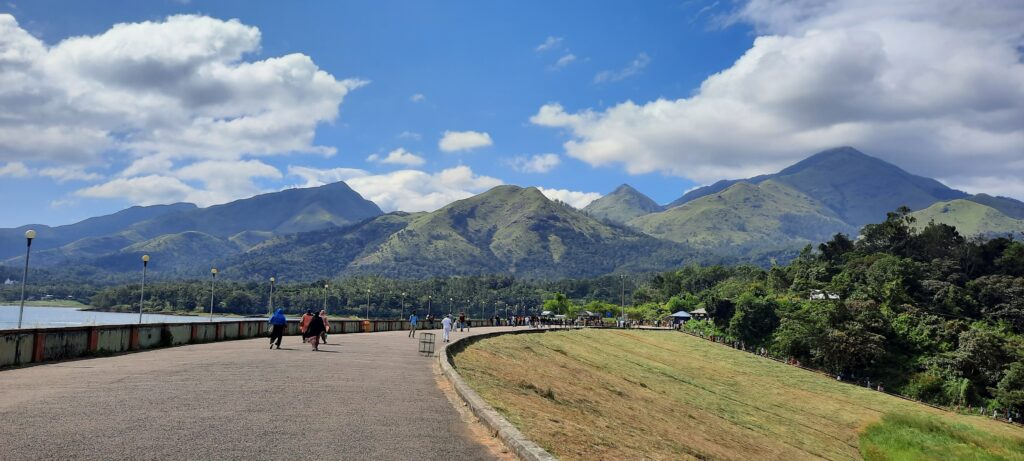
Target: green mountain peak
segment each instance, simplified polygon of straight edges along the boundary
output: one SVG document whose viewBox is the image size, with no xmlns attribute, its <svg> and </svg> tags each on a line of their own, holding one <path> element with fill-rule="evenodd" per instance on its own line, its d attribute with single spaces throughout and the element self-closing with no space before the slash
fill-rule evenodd
<svg viewBox="0 0 1024 461">
<path fill-rule="evenodd" d="M 961 235 L 968 236 L 980 235 L 985 236 L 1004 235 L 1024 232 L 1024 220 L 1013 219 L 996 209 L 973 201 L 969 199 L 959 199 L 951 201 L 938 202 L 924 209 L 910 214 L 916 218 L 915 227 L 919 229 L 923 228 L 930 222 L 949 225 L 955 227 Z"/>
<path fill-rule="evenodd" d="M 592 202 L 583 209 L 585 213 L 602 220 L 623 224 L 637 217 L 660 211 L 664 209 L 651 199 L 627 184 L 622 184 L 610 193 Z"/>
</svg>

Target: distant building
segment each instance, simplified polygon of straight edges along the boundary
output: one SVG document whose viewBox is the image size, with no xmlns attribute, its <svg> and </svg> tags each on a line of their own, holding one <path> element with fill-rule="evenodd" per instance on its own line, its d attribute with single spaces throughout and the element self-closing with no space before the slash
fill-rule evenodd
<svg viewBox="0 0 1024 461">
<path fill-rule="evenodd" d="M 17 282 L 8 278 L 4 281 L 4 285 L 13 285 L 17 284 Z"/>
<path fill-rule="evenodd" d="M 683 323 L 691 319 L 691 314 L 682 310 L 667 316 L 671 319 L 673 326 Z"/>
<path fill-rule="evenodd" d="M 840 296 L 835 293 L 822 290 L 811 290 L 809 297 L 809 300 L 839 300 Z"/>
</svg>

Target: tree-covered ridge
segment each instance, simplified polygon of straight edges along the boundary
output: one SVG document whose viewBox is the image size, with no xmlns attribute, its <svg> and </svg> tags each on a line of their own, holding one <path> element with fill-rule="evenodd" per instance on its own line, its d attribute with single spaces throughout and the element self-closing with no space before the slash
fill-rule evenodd
<svg viewBox="0 0 1024 461">
<path fill-rule="evenodd" d="M 652 301 L 708 310 L 712 320 L 708 323 L 696 322 L 689 325 L 739 341 L 749 347 L 764 347 L 776 354 L 850 378 L 884 382 L 887 388 L 924 400 L 949 405 L 993 405 L 1024 410 L 1024 305 L 1024 243 L 1005 237 L 987 240 L 963 238 L 951 225 L 930 223 L 919 229 L 906 207 L 889 215 L 883 223 L 865 226 L 857 242 L 840 233 L 813 251 L 809 245 L 792 264 L 764 269 L 753 267 L 691 267 L 654 277 L 646 294 Z"/>
<path fill-rule="evenodd" d="M 921 229 L 930 222 L 945 224 L 955 227 L 962 235 L 971 236 L 979 235 L 988 236 L 998 236 L 1024 232 L 1024 220 L 1012 218 L 994 208 L 982 204 L 972 200 L 960 199 L 946 202 L 938 202 L 922 210 L 916 211 L 911 214 L 916 218 L 915 227 Z"/>
<path fill-rule="evenodd" d="M 427 278 L 460 275 L 512 274 L 520 277 L 553 279 L 591 277 L 623 270 L 655 271 L 677 266 L 684 261 L 693 261 L 696 255 L 686 246 L 658 239 L 619 225 L 600 221 L 568 205 L 548 199 L 538 189 L 513 186 L 499 186 L 488 191 L 453 203 L 429 213 L 392 213 L 349 227 L 286 236 L 270 241 L 227 261 L 228 274 L 242 279 L 280 274 L 294 279 L 364 275 L 379 275 L 394 278 Z"/>
<path fill-rule="evenodd" d="M 852 147 L 838 147 L 817 153 L 774 174 L 763 175 L 743 180 L 726 180 L 690 191 L 668 206 L 674 207 L 724 190 L 739 182 L 755 184 L 771 181 L 791 187 L 821 203 L 850 225 L 857 227 L 882 220 L 887 212 L 901 206 L 907 206 L 915 210 L 924 208 L 936 202 L 968 197 L 966 193 L 952 189 L 933 179 L 914 175 L 894 165 L 863 153 Z"/>
<path fill-rule="evenodd" d="M 15 267 L 19 266 L 24 250 L 23 231 L 29 227 L 38 228 L 38 236 L 33 246 L 36 267 L 91 266 L 107 271 L 133 270 L 142 253 L 151 252 L 155 259 L 164 262 L 155 270 L 181 275 L 187 271 L 190 262 L 200 262 L 204 265 L 222 261 L 233 255 L 243 252 L 271 237 L 350 225 L 383 214 L 376 204 L 365 199 L 341 181 L 317 187 L 288 189 L 203 208 L 188 204 L 133 207 L 111 215 L 92 218 L 70 225 L 51 228 L 47 226 L 24 226 L 13 229 L 0 229 L 0 257 L 0 263 Z"/>
<path fill-rule="evenodd" d="M 856 229 L 842 221 L 838 215 L 813 198 L 793 188 L 768 179 L 758 184 L 739 182 L 718 193 L 705 196 L 659 213 L 648 214 L 631 220 L 628 224 L 649 235 L 685 244 L 715 254 L 765 264 L 774 256 L 781 255 L 783 259 L 789 260 L 806 244 L 824 241 L 837 232 L 850 232 Z"/>
</svg>

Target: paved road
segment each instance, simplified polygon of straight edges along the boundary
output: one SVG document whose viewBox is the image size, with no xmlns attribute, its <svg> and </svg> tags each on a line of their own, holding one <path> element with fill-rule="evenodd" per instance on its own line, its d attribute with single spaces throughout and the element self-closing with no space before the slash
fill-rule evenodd
<svg viewBox="0 0 1024 461">
<path fill-rule="evenodd" d="M 432 359 L 418 355 L 416 342 L 404 332 L 335 335 L 315 353 L 297 337 L 286 337 L 282 350 L 268 350 L 265 338 L 186 346 L 118 356 L 42 365 L 0 372 L 0 459 L 318 459 L 403 459 L 493 459 L 494 453 L 478 442 L 436 383 Z M 473 333 L 496 330 L 482 327 Z"/>
</svg>

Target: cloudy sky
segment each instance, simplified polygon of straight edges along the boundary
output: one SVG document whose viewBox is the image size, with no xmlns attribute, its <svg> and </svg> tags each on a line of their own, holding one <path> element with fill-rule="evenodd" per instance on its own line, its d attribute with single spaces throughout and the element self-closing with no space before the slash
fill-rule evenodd
<svg viewBox="0 0 1024 461">
<path fill-rule="evenodd" d="M 1024 198 L 1024 1 L 733 0 L 512 2 L 444 1 L 277 2 L 180 0 L 176 1 L 0 1 L 0 226 L 68 223 L 130 206 L 187 201 L 207 206 L 270 191 L 342 180 L 386 210 L 431 210 L 502 183 L 539 186 L 549 195 L 580 206 L 626 182 L 664 203 L 701 184 L 775 171 L 821 149 L 846 144 L 956 188 Z"/>
</svg>

